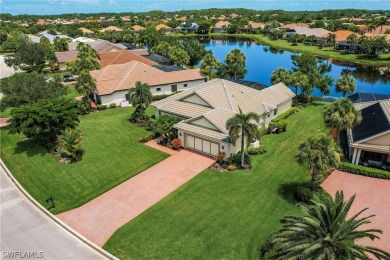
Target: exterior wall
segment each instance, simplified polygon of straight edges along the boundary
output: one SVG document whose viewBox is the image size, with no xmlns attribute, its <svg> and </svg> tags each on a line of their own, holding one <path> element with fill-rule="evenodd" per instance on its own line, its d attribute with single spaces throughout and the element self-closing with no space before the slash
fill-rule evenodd
<svg viewBox="0 0 390 260">
<path fill-rule="evenodd" d="M 278 115 L 286 111 L 292 107 L 292 99 L 289 99 L 289 100 L 283 103 L 278 105 L 277 108 L 277 115 Z"/>
<path fill-rule="evenodd" d="M 226 32 L 226 28 L 214 28 L 213 31 L 215 33 L 222 33 Z"/>
<path fill-rule="evenodd" d="M 390 133 L 383 135 L 366 141 L 362 143 L 368 144 L 372 144 L 381 145 L 390 146 Z"/>
<path fill-rule="evenodd" d="M 109 95 L 104 95 L 100 96 L 101 98 L 101 103 L 104 105 L 108 105 L 111 103 L 115 103 L 119 106 L 120 102 L 126 100 L 126 95 L 128 92 L 128 90 L 120 90 L 122 91 L 117 91 Z M 171 85 L 173 85 L 174 84 L 170 84 L 168 85 L 152 86 L 150 89 L 153 95 L 170 94 L 171 92 Z M 206 80 L 203 79 L 199 80 L 176 83 L 178 92 L 189 88 L 194 87 L 205 82 L 205 81 Z M 157 88 L 161 88 L 161 90 L 157 92 Z M 186 84 L 189 86 L 185 87 L 184 88 L 184 84 Z"/>
</svg>

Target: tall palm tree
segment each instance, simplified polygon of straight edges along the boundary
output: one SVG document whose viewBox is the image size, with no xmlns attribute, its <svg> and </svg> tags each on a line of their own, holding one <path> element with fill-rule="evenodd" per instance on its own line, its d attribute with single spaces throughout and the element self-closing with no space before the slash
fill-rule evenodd
<svg viewBox="0 0 390 260">
<path fill-rule="evenodd" d="M 336 100 L 329 106 L 325 109 L 324 114 L 324 118 L 325 122 L 328 127 L 336 128 L 338 131 L 343 130 L 349 129 L 361 123 L 362 119 L 361 112 L 354 107 L 351 100 L 346 98 L 341 98 Z"/>
<path fill-rule="evenodd" d="M 239 108 L 239 113 L 235 115 L 226 122 L 226 127 L 229 131 L 229 136 L 234 146 L 237 140 L 241 136 L 241 166 L 244 167 L 244 148 L 245 143 L 244 139 L 247 138 L 248 145 L 256 135 L 258 127 L 258 124 L 260 120 L 260 116 L 258 114 L 251 112 L 247 114 L 243 114 L 241 108 Z"/>
<path fill-rule="evenodd" d="M 73 129 L 68 128 L 61 134 L 63 135 L 58 136 L 58 145 L 60 152 L 73 160 L 76 159 L 81 152 L 82 136 L 80 132 L 80 131 Z"/>
<path fill-rule="evenodd" d="M 371 223 L 370 219 L 373 215 L 366 217 L 361 217 L 361 214 L 369 208 L 366 208 L 349 218 L 347 216 L 355 198 L 355 195 L 345 202 L 343 192 L 337 192 L 334 201 L 328 193 L 314 194 L 312 201 L 313 205 L 301 203 L 297 205 L 303 215 L 297 216 L 286 216 L 281 221 L 282 227 L 278 233 L 271 237 L 271 243 L 275 243 L 273 249 L 277 252 L 276 259 L 369 259 L 367 252 L 379 259 L 389 259 L 390 254 L 380 249 L 374 247 L 361 245 L 356 243 L 362 238 L 379 239 L 378 234 L 384 233 L 379 229 L 362 229 L 363 225 Z"/>
<path fill-rule="evenodd" d="M 153 96 L 150 90 L 150 86 L 146 83 L 142 83 L 139 81 L 137 81 L 134 89 L 130 89 L 128 93 L 132 105 L 135 109 L 139 108 L 140 110 L 140 116 L 143 117 L 145 109 L 149 106 L 153 99 Z"/>
<path fill-rule="evenodd" d="M 245 68 L 246 58 L 245 54 L 238 49 L 234 49 L 229 53 L 227 54 L 225 62 L 227 66 L 231 72 L 232 75 L 230 75 L 233 79 L 237 79 L 239 71 Z"/>
<path fill-rule="evenodd" d="M 305 142 L 301 143 L 299 147 L 299 151 L 297 155 L 297 159 L 300 164 L 305 164 L 307 168 L 311 175 L 311 190 L 314 191 L 320 174 L 324 173 L 332 167 L 336 167 L 340 160 L 340 154 L 334 140 L 330 137 L 324 134 L 318 132 L 310 136 Z"/>
<path fill-rule="evenodd" d="M 351 33 L 353 34 L 348 35 L 347 39 L 347 43 L 350 44 L 350 52 L 352 52 L 352 49 L 353 45 L 357 43 L 358 42 L 358 38 L 356 34 L 355 33 Z"/>
<path fill-rule="evenodd" d="M 335 49 L 336 45 L 336 38 L 337 38 L 336 34 L 332 33 L 329 33 L 326 39 L 327 39 L 328 42 L 333 43 L 333 46 Z"/>
<path fill-rule="evenodd" d="M 354 78 L 350 75 L 347 73 L 345 73 L 337 80 L 336 85 L 336 90 L 337 92 L 341 92 L 343 93 L 343 97 L 345 97 L 347 93 L 350 94 L 354 93 L 354 92 L 356 88 L 356 82 Z"/>
<path fill-rule="evenodd" d="M 76 91 L 80 93 L 85 95 L 86 98 L 90 97 L 93 93 L 96 88 L 95 79 L 91 77 L 91 76 L 88 72 L 84 72 L 80 74 L 75 85 L 75 87 Z"/>
<path fill-rule="evenodd" d="M 190 58 L 188 54 L 185 50 L 180 47 L 176 46 L 177 47 L 173 47 L 170 52 L 170 59 L 172 63 L 178 66 L 183 66 L 189 64 Z"/>
<path fill-rule="evenodd" d="M 212 71 L 216 69 L 218 67 L 219 63 L 218 59 L 215 57 L 214 56 L 212 52 L 210 50 L 204 57 L 201 63 L 201 69 L 207 71 L 207 75 L 211 81 L 212 77 Z"/>
</svg>

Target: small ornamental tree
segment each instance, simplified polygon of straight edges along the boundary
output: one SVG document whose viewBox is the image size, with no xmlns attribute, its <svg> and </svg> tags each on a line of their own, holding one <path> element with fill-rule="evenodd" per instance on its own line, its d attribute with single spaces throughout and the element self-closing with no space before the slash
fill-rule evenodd
<svg viewBox="0 0 390 260">
<path fill-rule="evenodd" d="M 155 120 L 153 130 L 156 135 L 163 135 L 171 139 L 175 137 L 174 134 L 174 129 L 171 127 L 175 124 L 180 122 L 181 120 L 179 117 L 170 115 L 161 115 Z"/>
<path fill-rule="evenodd" d="M 55 99 L 45 99 L 32 104 L 23 106 L 12 110 L 9 128 L 10 129 L 9 133 L 14 134 L 24 134 L 26 137 L 31 138 L 38 139 L 47 143 L 52 143 L 56 141 L 57 136 L 61 134 L 67 128 L 73 129 L 79 124 L 77 102 L 62 98 L 57 98 Z"/>
<path fill-rule="evenodd" d="M 61 154 L 66 157 L 77 161 L 81 159 L 81 152 L 82 136 L 80 132 L 80 131 L 73 129 L 68 128 L 59 136 L 58 137 L 58 147 Z"/>
</svg>

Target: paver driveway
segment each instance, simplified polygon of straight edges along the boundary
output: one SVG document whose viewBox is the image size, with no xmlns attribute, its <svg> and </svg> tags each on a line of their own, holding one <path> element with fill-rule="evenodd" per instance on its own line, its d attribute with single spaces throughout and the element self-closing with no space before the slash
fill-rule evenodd
<svg viewBox="0 0 390 260">
<path fill-rule="evenodd" d="M 362 244 L 377 247 L 390 252 L 390 180 L 386 180 L 367 177 L 343 172 L 335 170 L 323 183 L 322 187 L 333 196 L 335 195 L 336 191 L 343 190 L 345 199 L 348 199 L 355 194 L 357 195 L 349 213 L 349 217 L 350 217 L 368 206 L 369 209 L 362 214 L 362 216 L 374 215 L 376 216 L 371 218 L 372 223 L 363 226 L 364 229 L 375 228 L 381 229 L 384 233 L 380 236 L 380 240 L 377 239 L 373 241 L 369 239 L 360 240 Z"/>
<path fill-rule="evenodd" d="M 172 156 L 105 193 L 80 207 L 57 215 L 63 221 L 90 240 L 99 246 L 103 246 L 113 234 L 116 230 L 162 199 L 195 176 L 214 162 L 212 158 L 187 150 L 182 150 L 179 152 L 169 152 Z M 158 148 L 153 141 L 146 145 Z M 160 150 L 167 151 L 163 147 Z"/>
</svg>

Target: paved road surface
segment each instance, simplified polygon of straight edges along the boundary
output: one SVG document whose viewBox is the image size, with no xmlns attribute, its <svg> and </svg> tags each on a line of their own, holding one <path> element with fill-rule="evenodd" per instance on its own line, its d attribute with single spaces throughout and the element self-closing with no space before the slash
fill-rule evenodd
<svg viewBox="0 0 390 260">
<path fill-rule="evenodd" d="M 60 226 L 34 206 L 15 186 L 0 167 L 1 183 L 0 187 L 1 199 L 1 211 L 0 217 L 1 223 L 0 227 L 1 243 L 1 259 L 34 259 L 28 257 L 24 254 L 33 254 L 35 258 L 46 259 L 57 259 L 55 260 L 70 259 L 74 260 L 83 259 L 106 259 L 101 255 Z"/>
</svg>

